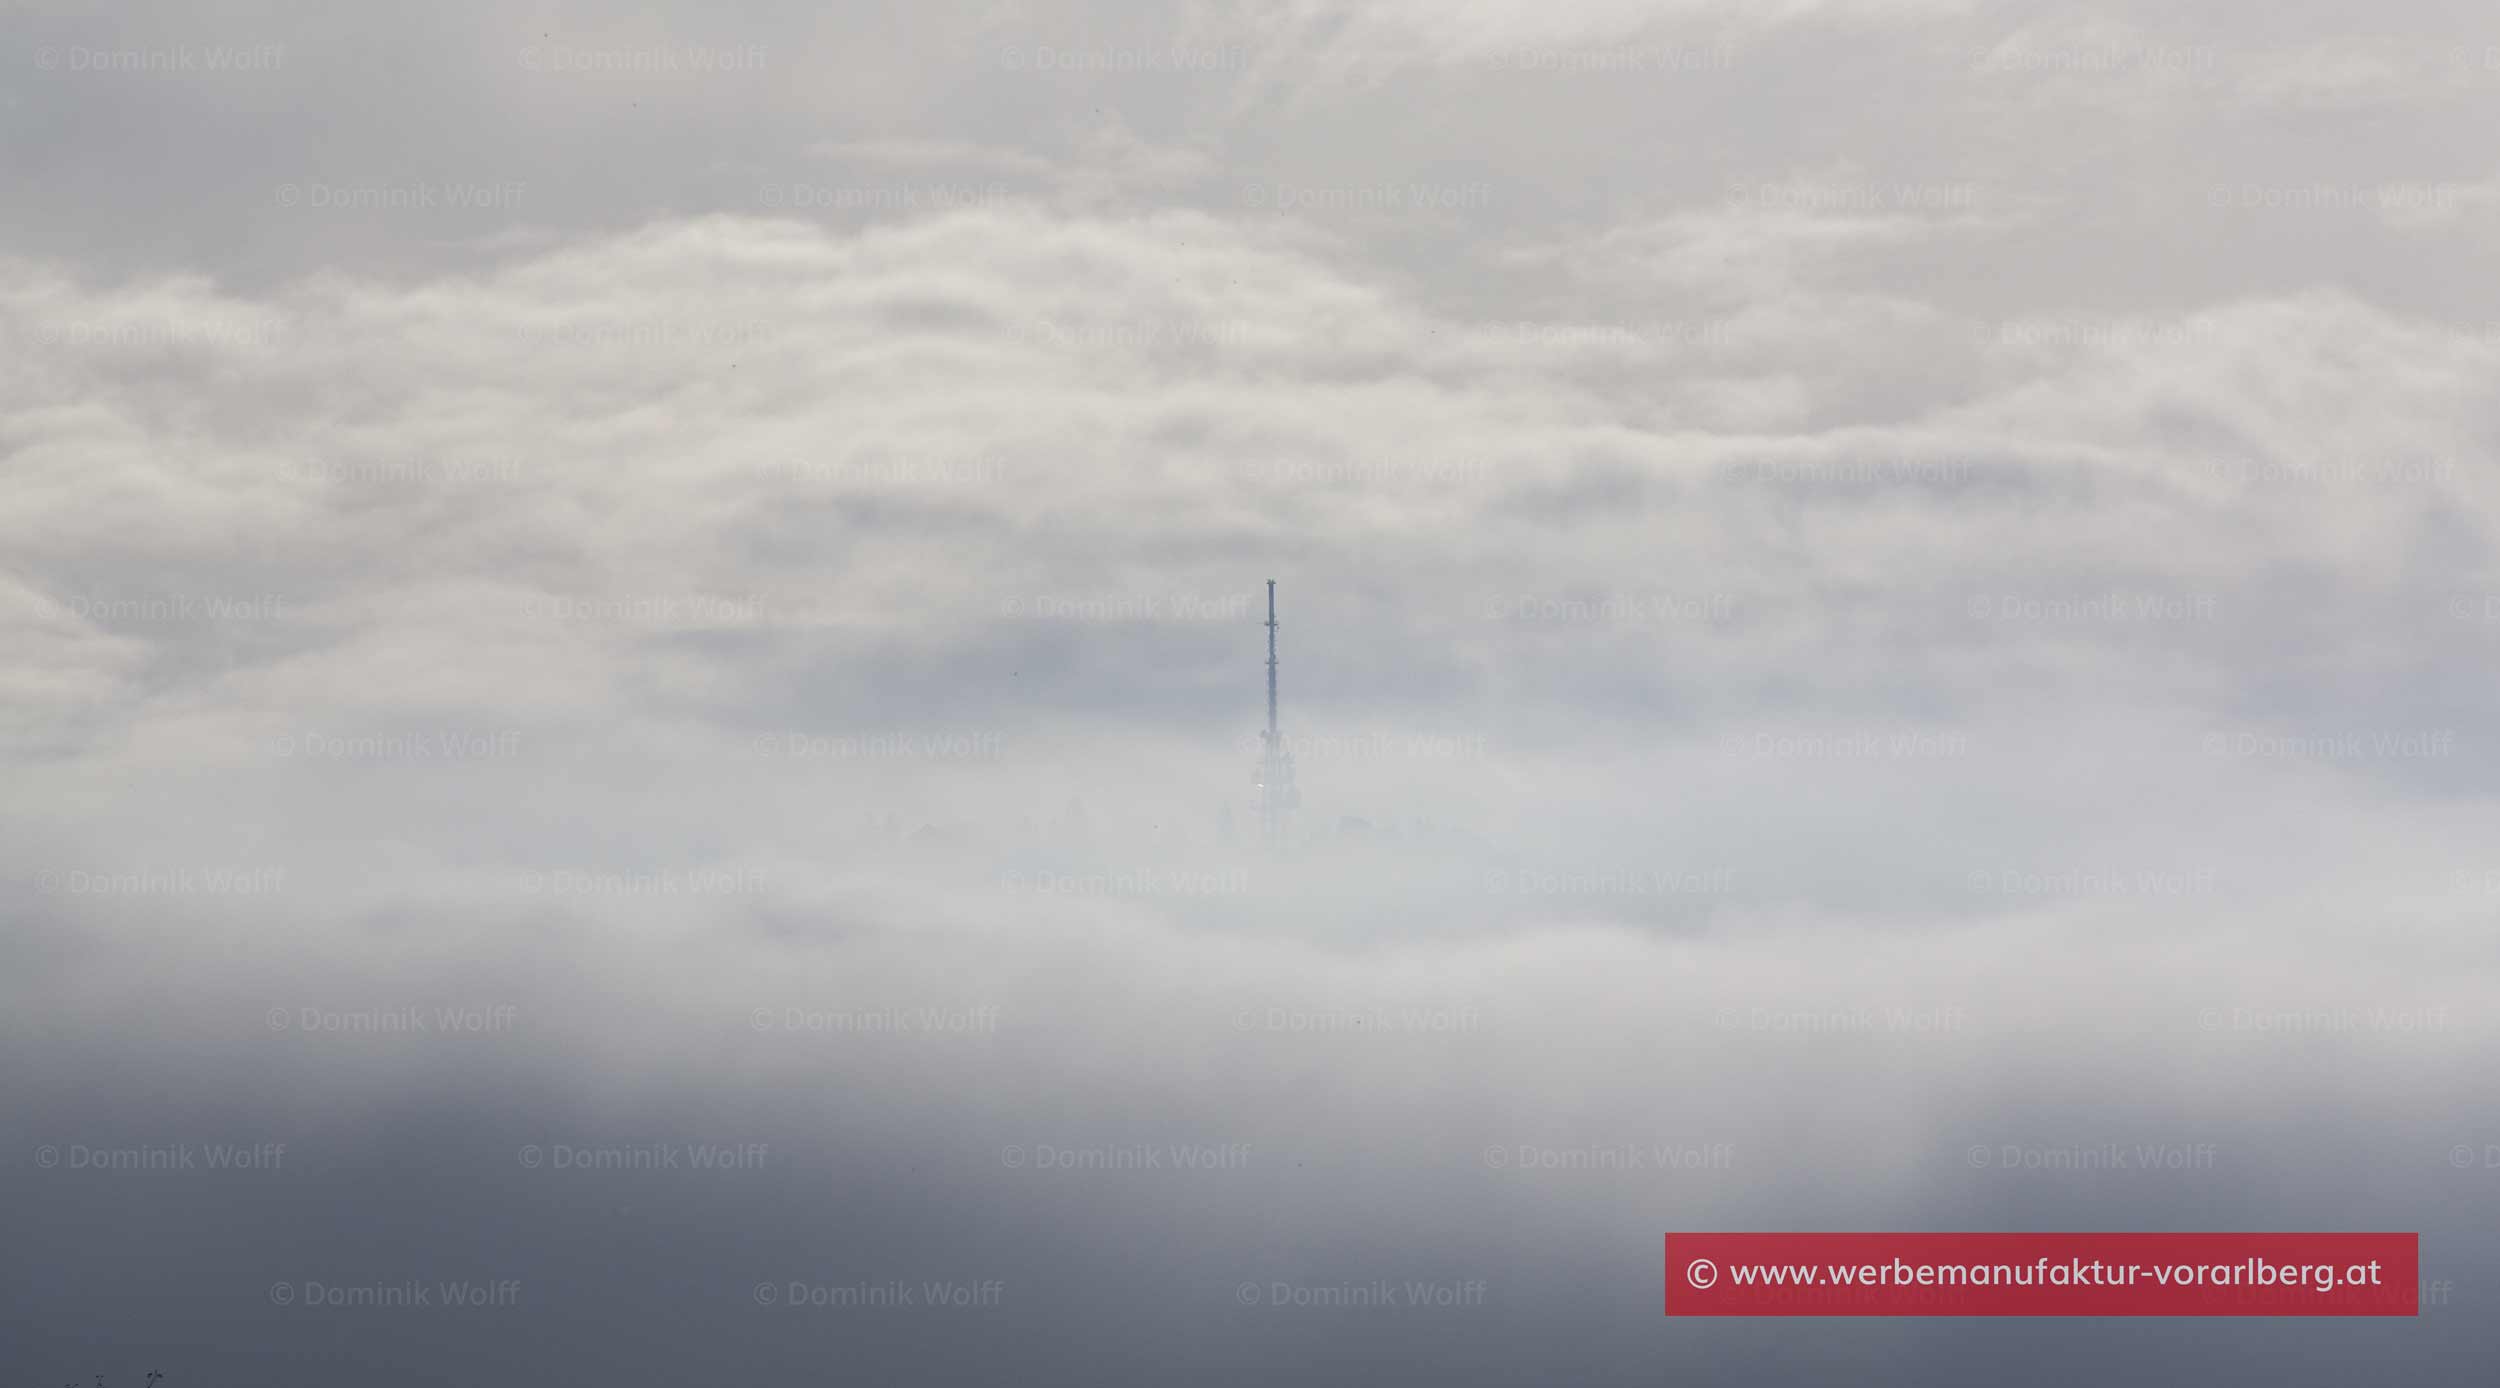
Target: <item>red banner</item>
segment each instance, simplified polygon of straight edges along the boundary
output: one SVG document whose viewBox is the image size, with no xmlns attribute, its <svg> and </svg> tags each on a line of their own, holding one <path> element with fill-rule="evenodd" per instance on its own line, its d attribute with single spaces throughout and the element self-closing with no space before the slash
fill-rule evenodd
<svg viewBox="0 0 2500 1388">
<path fill-rule="evenodd" d="M 1665 1311 L 1669 1316 L 2411 1316 L 2418 1313 L 2418 1233 L 1670 1233 L 1665 1236 Z"/>
</svg>

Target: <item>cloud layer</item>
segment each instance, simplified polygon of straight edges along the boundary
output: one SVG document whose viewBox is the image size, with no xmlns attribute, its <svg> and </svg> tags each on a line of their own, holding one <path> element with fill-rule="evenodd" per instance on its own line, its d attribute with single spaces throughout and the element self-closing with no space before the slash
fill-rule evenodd
<svg viewBox="0 0 2500 1388">
<path fill-rule="evenodd" d="M 2304 1383 L 2377 1359 L 2427 1378 L 2474 1363 L 2500 1132 L 2475 1087 L 2495 1059 L 2488 669 L 2500 604 L 2495 521 L 2488 42 L 2437 9 L 2263 37 L 2152 10 L 1924 5 L 1293 6 L 657 10 L 613 23 L 550 7 L 279 15 L 253 7 L 23 12 L 0 274 L 0 981 L 4 1325 L 37 1368 L 279 1383 L 527 1375 L 657 1383 L 860 1367 L 898 1377 L 1268 1380 L 1340 1363 L 1434 1380 L 2068 1381 L 2247 1364 Z M 2420 1229 L 2434 1302 L 2400 1325 L 1693 1324 L 1658 1316 L 1658 1234 L 1693 1228 Z M 1266 579 L 1281 581 L 1285 717 L 1307 803 L 1286 846 L 1253 842 Z M 332 1303 L 457 1282 L 485 1307 Z M 1310 1305 L 1376 1283 L 1406 1288 L 1396 1309 Z"/>
</svg>

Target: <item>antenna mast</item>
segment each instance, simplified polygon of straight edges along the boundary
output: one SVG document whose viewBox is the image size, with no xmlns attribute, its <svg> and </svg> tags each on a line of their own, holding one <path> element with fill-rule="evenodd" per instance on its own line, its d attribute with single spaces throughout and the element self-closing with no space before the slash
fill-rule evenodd
<svg viewBox="0 0 2500 1388">
<path fill-rule="evenodd" d="M 1276 636 L 1278 626 L 1275 607 L 1275 580 L 1267 580 L 1267 620 L 1265 624 L 1268 634 L 1267 681 L 1267 738 L 1272 742 L 1277 738 L 1279 730 L 1278 711 L 1278 668 Z"/>
<path fill-rule="evenodd" d="M 1275 613 L 1275 580 L 1268 580 L 1267 726 L 1263 738 L 1263 752 L 1258 779 L 1263 830 L 1270 843 L 1281 840 L 1291 811 L 1300 803 L 1291 757 L 1283 742 L 1279 725 L 1278 694 L 1277 620 Z"/>
</svg>

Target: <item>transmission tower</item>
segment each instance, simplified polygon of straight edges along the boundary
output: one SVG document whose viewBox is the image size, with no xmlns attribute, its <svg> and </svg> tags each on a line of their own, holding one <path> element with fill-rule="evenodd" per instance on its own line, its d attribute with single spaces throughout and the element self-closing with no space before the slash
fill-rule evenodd
<svg viewBox="0 0 2500 1388">
<path fill-rule="evenodd" d="M 1262 828 L 1268 842 L 1282 841 L 1292 812 L 1299 803 L 1292 758 L 1280 731 L 1278 701 L 1277 621 L 1275 607 L 1275 580 L 1267 580 L 1268 598 L 1267 720 L 1258 775 Z"/>
</svg>

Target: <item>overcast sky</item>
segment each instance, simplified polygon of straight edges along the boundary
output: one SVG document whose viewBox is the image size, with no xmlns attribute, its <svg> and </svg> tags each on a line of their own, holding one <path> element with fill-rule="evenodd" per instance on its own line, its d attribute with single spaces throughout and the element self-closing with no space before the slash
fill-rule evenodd
<svg viewBox="0 0 2500 1388">
<path fill-rule="evenodd" d="M 816 1381 L 2054 1382 L 2455 1377 L 2487 1363 L 2500 1260 L 2496 665 L 2500 555 L 2500 25 L 2486 4 L 2074 6 L 1910 0 L 1293 0 L 1277 3 L 418 5 L 17 0 L 0 13 L 0 1330 L 15 1372 L 187 1384 Z M 2399 1322 L 1686 1322 L 1659 1315 L 1661 1232 L 1740 1229 L 2419 1229 L 2425 1311 Z M 1284 845 L 1255 837 L 1265 580 L 1279 581 L 1284 718 L 1305 801 Z M 1295 1306 L 1304 1293 L 1380 1282 L 1450 1305 Z M 330 1290 L 423 1284 L 436 1305 L 324 1305 Z M 896 1285 L 922 1305 L 788 1304 Z"/>
</svg>

